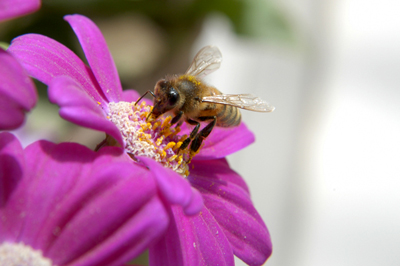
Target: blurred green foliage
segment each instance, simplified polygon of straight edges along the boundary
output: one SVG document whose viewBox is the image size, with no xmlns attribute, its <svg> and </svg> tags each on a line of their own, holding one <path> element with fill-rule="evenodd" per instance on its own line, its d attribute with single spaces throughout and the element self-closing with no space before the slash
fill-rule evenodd
<svg viewBox="0 0 400 266">
<path fill-rule="evenodd" d="M 157 65 L 148 73 L 128 79 L 122 77 L 123 87 L 133 87 L 139 91 L 151 89 L 156 79 L 168 73 L 174 73 L 178 68 L 179 62 L 178 57 L 183 58 L 184 66 L 180 66 L 181 71 L 186 67 L 189 55 L 189 48 L 200 31 L 204 19 L 211 14 L 221 14 L 228 18 L 237 34 L 258 40 L 292 42 L 294 34 L 288 17 L 274 2 L 267 0 L 139 0 L 42 0 L 42 7 L 35 13 L 0 24 L 0 42 L 10 43 L 13 38 L 26 33 L 37 33 L 45 35 L 54 39 L 70 48 L 84 60 L 82 53 L 75 36 L 69 25 L 62 19 L 65 15 L 78 13 L 86 16 L 95 21 L 105 21 L 127 15 L 139 15 L 146 18 L 159 29 L 165 41 L 163 57 L 159 59 Z"/>
<path fill-rule="evenodd" d="M 17 19 L 15 23 L 11 23 L 2 35 L 2 41 L 10 41 L 14 37 L 29 32 L 41 33 L 56 39 L 65 44 L 69 44 L 69 25 L 62 20 L 63 15 L 77 13 L 88 16 L 89 18 L 117 16 L 131 12 L 138 13 L 146 16 L 163 28 L 169 37 L 171 42 L 177 41 L 193 30 L 209 13 L 218 13 L 223 14 L 231 20 L 237 33 L 248 37 L 290 40 L 292 33 L 289 21 L 282 10 L 271 1 L 243 0 L 148 0 L 137 1 L 131 0 L 68 0 L 42 0 L 42 9 L 31 15 Z"/>
</svg>

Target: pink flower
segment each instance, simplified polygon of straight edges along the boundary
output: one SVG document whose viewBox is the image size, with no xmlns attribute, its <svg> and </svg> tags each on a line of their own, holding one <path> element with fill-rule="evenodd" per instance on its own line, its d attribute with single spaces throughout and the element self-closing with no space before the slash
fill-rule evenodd
<svg viewBox="0 0 400 266">
<path fill-rule="evenodd" d="M 32 144 L 23 150 L 18 140 L 11 133 L 0 133 L 0 257 L 1 265 L 52 265 L 85 266 L 96 265 L 101 266 L 122 265 L 141 253 L 163 233 L 168 225 L 169 217 L 158 194 L 156 184 L 150 171 L 130 161 L 116 147 L 108 147 L 97 153 L 77 144 L 71 143 L 54 144 L 46 141 L 40 141 Z"/>
<path fill-rule="evenodd" d="M 26 112 L 30 111 L 36 103 L 37 99 L 37 95 L 35 87 L 33 83 L 27 75 L 25 71 L 13 57 L 0 48 L 0 130 L 14 129 L 20 126 L 24 121 Z M 0 21 L 17 17 L 36 11 L 40 6 L 40 0 L 0 0 Z"/>
<path fill-rule="evenodd" d="M 5 51 L 0 48 L 0 130 L 10 129 L 14 129 L 20 126 L 24 121 L 26 112 L 30 111 L 35 106 L 37 99 L 37 94 L 36 89 L 32 81 L 17 60 Z"/>
<path fill-rule="evenodd" d="M 169 211 L 171 220 L 166 234 L 159 242 L 150 248 L 150 265 L 234 265 L 233 255 L 237 256 L 249 265 L 262 265 L 271 254 L 272 246 L 267 228 L 251 202 L 248 189 L 243 179 L 231 169 L 224 157 L 245 147 L 254 141 L 254 136 L 243 123 L 236 128 L 226 129 L 215 128 L 205 141 L 204 146 L 189 165 L 185 165 L 185 154 L 179 153 L 179 134 L 187 133 L 188 129 L 183 126 L 181 132 L 170 128 L 167 119 L 147 124 L 145 118 L 150 108 L 143 104 L 139 106 L 132 103 L 138 98 L 138 94 L 133 90 L 122 91 L 119 78 L 113 61 L 101 32 L 92 21 L 82 15 L 74 15 L 64 17 L 69 22 L 79 39 L 90 67 L 86 66 L 76 55 L 63 45 L 45 36 L 30 34 L 15 38 L 8 51 L 20 60 L 30 75 L 48 85 L 50 100 L 60 106 L 60 114 L 63 118 L 79 125 L 104 132 L 109 136 L 104 144 L 109 145 L 114 141 L 134 158 L 148 167 L 156 179 L 159 191 Z"/>
<path fill-rule="evenodd" d="M 40 8 L 41 2 L 40 0 L 0 0 L 0 21 L 1 21 L 25 15 L 36 11 Z"/>
</svg>

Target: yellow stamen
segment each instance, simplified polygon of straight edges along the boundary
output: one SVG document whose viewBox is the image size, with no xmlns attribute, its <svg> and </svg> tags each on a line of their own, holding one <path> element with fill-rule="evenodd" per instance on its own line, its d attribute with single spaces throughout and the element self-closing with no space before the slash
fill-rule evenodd
<svg viewBox="0 0 400 266">
<path fill-rule="evenodd" d="M 148 112 L 143 112 L 141 113 L 140 114 L 140 118 L 142 119 L 147 118 L 148 114 Z"/>
<path fill-rule="evenodd" d="M 162 141 L 163 141 L 164 137 L 165 136 L 162 136 L 158 138 L 156 142 L 157 146 L 160 146 Z"/>
<path fill-rule="evenodd" d="M 166 125 L 173 119 L 171 118 L 173 117 L 170 116 L 166 117 L 162 124 L 163 129 L 164 128 L 168 126 Z M 170 124 L 168 127 L 169 129 Z"/>
<path fill-rule="evenodd" d="M 179 155 L 174 155 L 170 157 L 169 160 L 171 162 L 175 160 L 178 156 Z"/>
<path fill-rule="evenodd" d="M 170 136 L 173 132 L 169 129 L 171 128 L 165 128 L 167 129 L 163 130 L 162 134 L 166 137 Z"/>
<path fill-rule="evenodd" d="M 154 130 L 159 126 L 160 126 L 161 123 L 158 121 L 154 123 L 153 126 L 153 130 Z"/>
<path fill-rule="evenodd" d="M 174 135 L 177 135 L 181 130 L 181 128 L 180 127 L 176 127 L 174 131 L 170 136 L 172 138 L 176 136 Z"/>
<path fill-rule="evenodd" d="M 179 157 L 177 159 L 178 164 L 181 164 L 183 160 L 183 155 L 179 155 Z"/>
<path fill-rule="evenodd" d="M 151 138 L 151 134 L 149 134 L 143 133 L 143 135 L 146 140 L 150 140 Z"/>
<path fill-rule="evenodd" d="M 176 145 L 171 149 L 174 151 L 176 151 L 179 147 L 180 149 L 180 145 L 181 146 L 183 142 L 181 141 L 177 142 Z"/>
<path fill-rule="evenodd" d="M 152 127 L 151 123 L 146 123 L 148 124 L 142 124 L 141 127 L 143 130 L 146 130 L 151 128 Z"/>
<path fill-rule="evenodd" d="M 170 142 L 162 149 L 165 151 L 169 149 L 170 148 L 174 147 L 176 143 L 174 142 Z"/>
<path fill-rule="evenodd" d="M 159 149 L 158 152 L 160 154 L 161 158 L 165 158 L 166 156 L 167 155 L 165 151 L 161 149 Z"/>
</svg>

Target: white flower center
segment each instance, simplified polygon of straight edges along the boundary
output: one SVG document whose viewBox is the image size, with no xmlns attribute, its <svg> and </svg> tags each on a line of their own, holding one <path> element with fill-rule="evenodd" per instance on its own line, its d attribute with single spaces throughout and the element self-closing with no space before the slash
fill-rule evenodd
<svg viewBox="0 0 400 266">
<path fill-rule="evenodd" d="M 133 158 L 137 156 L 144 156 L 152 158 L 166 167 L 170 168 L 184 176 L 188 176 L 188 167 L 186 162 L 191 161 L 190 152 L 188 148 L 181 150 L 180 147 L 187 136 L 179 136 L 180 128 L 178 127 L 172 128 L 170 123 L 172 118 L 169 116 L 160 118 L 154 121 L 147 121 L 146 119 L 152 107 L 143 102 L 137 105 L 135 103 L 123 102 L 112 103 L 109 103 L 109 110 L 108 119 L 114 123 L 119 128 L 125 144 L 124 150 Z"/>
<path fill-rule="evenodd" d="M 54 266 L 51 260 L 47 258 L 43 257 L 41 250 L 36 250 L 29 246 L 22 243 L 13 243 L 5 242 L 0 245 L 0 265 L 9 266 Z"/>
</svg>

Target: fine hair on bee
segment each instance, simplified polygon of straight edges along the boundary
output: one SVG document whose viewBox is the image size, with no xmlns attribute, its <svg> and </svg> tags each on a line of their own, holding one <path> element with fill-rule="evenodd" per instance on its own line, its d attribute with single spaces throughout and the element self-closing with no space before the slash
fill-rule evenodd
<svg viewBox="0 0 400 266">
<path fill-rule="evenodd" d="M 180 125 L 185 121 L 194 127 L 189 136 L 181 145 L 179 149 L 186 149 L 190 143 L 191 155 L 189 161 L 199 150 L 202 143 L 209 135 L 215 126 L 220 127 L 231 127 L 238 126 L 241 121 L 241 114 L 238 108 L 252 111 L 261 112 L 272 112 L 275 108 L 258 97 L 251 94 L 224 94 L 214 87 L 208 85 L 203 82 L 202 78 L 218 69 L 222 61 L 222 54 L 216 46 L 206 46 L 197 53 L 185 74 L 181 75 L 167 76 L 156 83 L 154 92 L 150 91 L 145 92 L 136 102 L 136 104 L 146 95 L 150 93 L 154 98 L 153 102 L 154 106 L 147 118 L 157 119 L 161 115 L 168 112 L 173 114 L 171 125 L 175 124 Z M 207 126 L 200 130 L 200 122 L 208 122 Z"/>
</svg>

